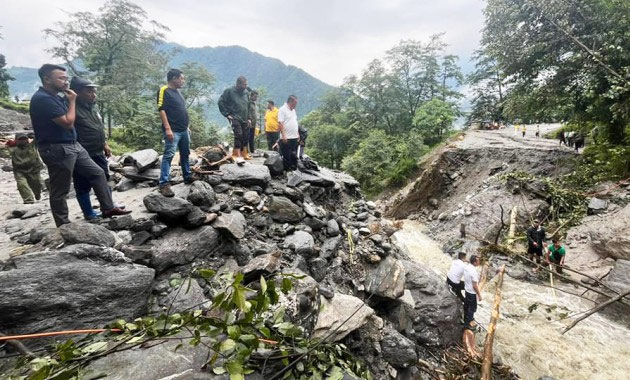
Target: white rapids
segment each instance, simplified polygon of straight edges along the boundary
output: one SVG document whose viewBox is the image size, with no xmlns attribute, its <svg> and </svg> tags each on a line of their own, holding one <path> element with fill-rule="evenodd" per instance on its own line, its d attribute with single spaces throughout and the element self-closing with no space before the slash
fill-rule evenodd
<svg viewBox="0 0 630 380">
<path fill-rule="evenodd" d="M 597 314 L 590 316 L 564 335 L 560 334 L 573 319 L 565 317 L 593 308 L 594 303 L 563 292 L 556 292 L 555 297 L 549 288 L 505 276 L 500 311 L 501 316 L 498 323 L 495 339 L 494 351 L 522 378 L 535 380 L 542 376 L 551 376 L 556 379 L 568 380 L 575 379 L 611 380 L 630 379 L 630 331 L 626 326 Z M 404 246 L 412 259 L 431 268 L 437 273 L 444 277 L 450 266 L 451 258 L 443 253 L 439 244 L 426 235 L 424 226 L 418 222 L 405 220 L 403 228 L 394 235 L 398 244 Z M 496 281 L 490 281 L 482 292 L 483 299 L 478 308 L 475 318 L 482 326 L 488 326 Z M 581 289 L 561 284 L 573 293 L 581 293 Z M 481 346 L 484 338 L 478 334 L 477 341 Z"/>
</svg>

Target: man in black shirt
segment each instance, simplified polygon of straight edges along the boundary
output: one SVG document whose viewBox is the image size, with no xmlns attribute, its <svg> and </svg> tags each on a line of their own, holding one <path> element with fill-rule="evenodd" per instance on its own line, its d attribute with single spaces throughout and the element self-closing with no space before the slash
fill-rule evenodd
<svg viewBox="0 0 630 380">
<path fill-rule="evenodd" d="M 183 72 L 177 69 L 171 69 L 167 74 L 167 78 L 168 84 L 160 88 L 157 95 L 157 100 L 158 110 L 162 121 L 162 125 L 165 137 L 165 150 L 162 158 L 161 171 L 159 182 L 159 190 L 162 195 L 169 197 L 175 196 L 169 184 L 171 162 L 173 157 L 177 149 L 179 149 L 180 157 L 180 164 L 185 183 L 192 183 L 192 175 L 190 169 L 189 157 L 190 153 L 189 119 L 185 102 L 179 90 L 185 84 L 185 78 Z"/>
<path fill-rule="evenodd" d="M 545 239 L 545 231 L 541 224 L 538 220 L 534 220 L 531 226 L 527 229 L 526 233 L 528 244 L 528 251 L 531 261 L 535 259 L 537 263 L 540 263 L 542 258 L 543 252 L 543 246 Z"/>
<path fill-rule="evenodd" d="M 114 207 L 108 185 L 103 170 L 90 159 L 89 155 L 83 147 L 77 143 L 77 135 L 74 127 L 75 113 L 76 93 L 68 88 L 68 79 L 65 68 L 57 65 L 45 64 L 39 69 L 38 73 L 42 82 L 42 86 L 31 98 L 29 110 L 39 152 L 42 159 L 48 168 L 50 180 L 50 206 L 57 227 L 70 222 L 66 200 L 70 187 L 73 170 L 88 179 L 100 203 L 103 216 L 107 217 L 131 213 Z M 67 102 L 57 94 L 64 91 Z"/>
</svg>

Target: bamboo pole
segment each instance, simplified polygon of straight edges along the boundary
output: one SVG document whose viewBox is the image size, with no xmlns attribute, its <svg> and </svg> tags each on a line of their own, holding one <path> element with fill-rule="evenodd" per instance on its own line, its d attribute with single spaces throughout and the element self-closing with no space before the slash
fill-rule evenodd
<svg viewBox="0 0 630 380">
<path fill-rule="evenodd" d="M 47 337 L 62 335 L 77 334 L 88 334 L 106 332 L 122 332 L 122 329 L 85 329 L 81 330 L 71 330 L 52 332 L 31 334 L 10 336 L 0 336 L 0 341 L 28 339 L 32 338 Z"/>
<path fill-rule="evenodd" d="M 512 246 L 514 242 L 517 220 L 518 210 L 518 206 L 514 206 L 511 212 L 510 217 L 510 223 L 508 233 L 508 246 L 510 247 Z"/>
<path fill-rule="evenodd" d="M 621 300 L 624 297 L 630 295 L 630 290 L 626 292 L 608 300 L 598 305 L 590 310 L 585 314 L 571 323 L 562 333 L 563 335 L 570 330 L 575 326 L 581 321 L 587 318 L 593 314 L 605 308 L 611 304 Z"/>
<path fill-rule="evenodd" d="M 499 311 L 502 295 L 502 288 L 505 269 L 505 263 L 500 270 L 496 288 L 494 301 L 490 323 L 488 327 L 487 334 L 485 339 L 483 359 L 481 375 L 481 380 L 490 380 L 492 372 L 493 352 L 493 347 L 494 337 L 496 330 L 496 325 L 499 318 Z"/>
</svg>

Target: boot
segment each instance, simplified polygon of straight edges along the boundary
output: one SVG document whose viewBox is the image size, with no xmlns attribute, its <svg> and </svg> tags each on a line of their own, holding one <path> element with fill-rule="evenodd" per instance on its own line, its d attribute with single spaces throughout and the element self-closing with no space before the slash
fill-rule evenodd
<svg viewBox="0 0 630 380">
<path fill-rule="evenodd" d="M 252 158 L 249 154 L 249 149 L 246 147 L 242 149 L 242 157 L 246 160 L 251 160 Z"/>
<path fill-rule="evenodd" d="M 76 198 L 79 204 L 84 216 L 85 220 L 92 220 L 100 217 L 102 215 L 95 211 L 92 207 L 89 193 L 77 193 Z"/>
</svg>

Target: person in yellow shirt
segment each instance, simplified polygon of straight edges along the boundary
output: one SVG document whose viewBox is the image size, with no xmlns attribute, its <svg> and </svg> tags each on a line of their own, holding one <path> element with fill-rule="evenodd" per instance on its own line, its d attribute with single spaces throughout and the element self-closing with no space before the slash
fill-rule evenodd
<svg viewBox="0 0 630 380">
<path fill-rule="evenodd" d="M 279 140 L 280 136 L 278 118 L 278 109 L 272 100 L 268 100 L 267 110 L 265 114 L 264 123 L 266 137 L 268 146 L 268 150 L 278 150 L 273 148 L 274 144 Z"/>
</svg>

